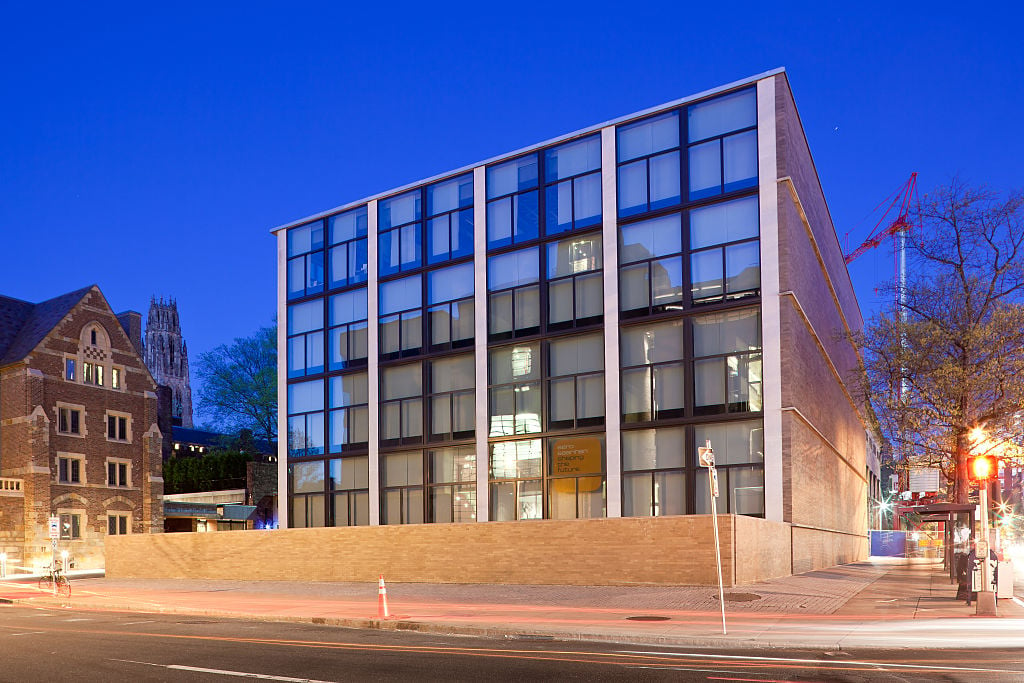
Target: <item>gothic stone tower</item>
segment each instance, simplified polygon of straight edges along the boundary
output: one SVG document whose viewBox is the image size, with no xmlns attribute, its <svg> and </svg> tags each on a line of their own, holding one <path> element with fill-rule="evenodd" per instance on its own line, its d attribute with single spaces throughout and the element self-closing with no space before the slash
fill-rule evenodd
<svg viewBox="0 0 1024 683">
<path fill-rule="evenodd" d="M 182 336 L 176 302 L 172 299 L 165 303 L 162 297 L 159 301 L 152 297 L 147 319 L 145 338 L 145 362 L 157 383 L 170 387 L 172 398 L 172 421 L 174 425 L 193 428 L 192 411 L 192 401 L 189 374 L 189 368 L 186 344 Z"/>
</svg>

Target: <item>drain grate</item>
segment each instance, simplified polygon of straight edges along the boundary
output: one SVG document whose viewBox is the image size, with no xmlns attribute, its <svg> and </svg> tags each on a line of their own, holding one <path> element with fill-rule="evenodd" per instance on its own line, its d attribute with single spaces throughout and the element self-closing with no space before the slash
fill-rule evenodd
<svg viewBox="0 0 1024 683">
<path fill-rule="evenodd" d="M 626 617 L 627 620 L 649 622 L 667 621 L 670 620 L 670 617 L 663 616 L 649 615 L 641 615 L 637 616 L 632 616 Z"/>
</svg>

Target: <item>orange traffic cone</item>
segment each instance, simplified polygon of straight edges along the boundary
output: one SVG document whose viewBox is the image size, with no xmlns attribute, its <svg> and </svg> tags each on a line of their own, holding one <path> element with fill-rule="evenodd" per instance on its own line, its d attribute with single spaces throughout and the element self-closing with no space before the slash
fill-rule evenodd
<svg viewBox="0 0 1024 683">
<path fill-rule="evenodd" d="M 387 594 L 383 575 L 380 574 L 378 590 L 378 618 L 384 619 L 389 617 L 389 611 L 387 601 Z"/>
</svg>

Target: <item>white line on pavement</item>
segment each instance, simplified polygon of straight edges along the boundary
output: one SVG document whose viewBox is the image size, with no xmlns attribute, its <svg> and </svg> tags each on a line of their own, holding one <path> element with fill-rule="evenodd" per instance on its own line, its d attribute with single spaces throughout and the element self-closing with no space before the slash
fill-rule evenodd
<svg viewBox="0 0 1024 683">
<path fill-rule="evenodd" d="M 178 665 L 161 664 L 131 660 L 113 659 L 109 661 L 125 662 L 175 670 L 249 678 L 264 680 L 278 681 L 286 683 L 334 683 L 334 682 L 315 679 L 280 676 L 250 672 L 245 672 Z"/>
<path fill-rule="evenodd" d="M 825 660 L 727 655 L 720 655 L 713 653 L 685 653 L 646 651 L 618 651 L 622 654 L 632 654 L 655 655 L 685 658 L 709 658 L 737 660 L 794 663 L 825 664 L 835 664 L 834 660 Z M 1008 673 L 1008 670 L 961 667 L 901 664 L 880 662 L 854 661 L 845 659 L 841 661 L 845 665 L 856 665 L 870 667 L 906 668 L 919 670 L 924 669 L 930 670 Z"/>
</svg>

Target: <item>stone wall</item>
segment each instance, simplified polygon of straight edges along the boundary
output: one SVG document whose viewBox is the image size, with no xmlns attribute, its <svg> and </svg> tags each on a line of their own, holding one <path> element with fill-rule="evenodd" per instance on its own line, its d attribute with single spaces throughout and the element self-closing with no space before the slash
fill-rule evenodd
<svg viewBox="0 0 1024 683">
<path fill-rule="evenodd" d="M 108 537 L 106 572 L 109 578 L 191 578 L 248 580 L 375 581 L 381 573 L 394 582 L 603 585 L 652 584 L 718 584 L 710 515 L 672 517 L 577 520 L 296 529 Z M 757 519 L 719 515 L 724 581 L 728 585 L 784 575 L 789 571 L 789 526 Z M 255 556 L 268 561 L 253 562 Z"/>
<path fill-rule="evenodd" d="M 792 572 L 797 573 L 866 557 L 866 428 L 857 383 L 858 354 L 849 334 L 861 330 L 863 322 L 825 199 L 785 76 L 776 79 L 776 120 L 778 135 L 778 205 L 779 219 L 782 364 L 784 519 L 794 525 L 792 536 Z"/>
</svg>

